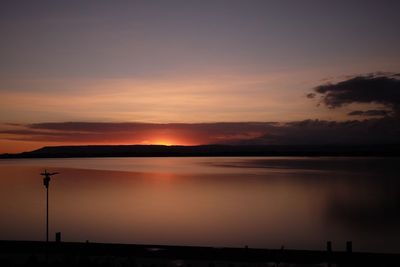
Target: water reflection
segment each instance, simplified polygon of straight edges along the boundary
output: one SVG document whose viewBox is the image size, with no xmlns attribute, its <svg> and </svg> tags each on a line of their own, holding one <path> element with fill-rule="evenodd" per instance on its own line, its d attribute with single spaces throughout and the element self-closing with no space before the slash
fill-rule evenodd
<svg viewBox="0 0 400 267">
<path fill-rule="evenodd" d="M 49 166 L 62 173 L 52 180 L 50 191 L 50 234 L 61 230 L 64 240 L 132 243 L 228 246 L 279 247 L 283 244 L 290 248 L 321 249 L 327 240 L 334 241 L 334 249 L 343 248 L 346 240 L 353 240 L 355 250 L 399 252 L 398 238 L 400 231 L 396 226 L 399 222 L 400 187 L 397 175 L 399 159 L 352 159 L 256 158 L 145 158 L 136 159 L 121 159 L 25 160 L 0 162 L 1 179 L 0 186 L 1 201 L 0 206 L 1 221 L 0 239 L 24 239 L 43 240 L 45 231 L 45 193 L 39 173 Z M 100 169 L 95 169 L 96 162 Z"/>
<path fill-rule="evenodd" d="M 330 196 L 326 212 L 329 219 L 334 220 L 346 227 L 359 231 L 372 230 L 378 233 L 385 231 L 392 231 L 397 229 L 400 222 L 400 190 L 399 183 L 394 183 L 370 182 L 366 181 L 364 184 L 354 183 L 351 187 L 357 187 L 357 191 L 350 189 L 348 184 L 344 189 L 338 190 Z"/>
</svg>

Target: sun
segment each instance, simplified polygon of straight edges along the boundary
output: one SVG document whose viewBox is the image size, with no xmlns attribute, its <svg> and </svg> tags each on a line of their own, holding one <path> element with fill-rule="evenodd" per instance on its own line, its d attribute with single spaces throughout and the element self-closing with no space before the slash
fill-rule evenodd
<svg viewBox="0 0 400 267">
<path fill-rule="evenodd" d="M 141 142 L 141 144 L 146 145 L 158 145 L 169 146 L 178 145 L 177 143 L 171 140 L 165 139 L 156 139 L 154 140 L 145 140 Z"/>
<path fill-rule="evenodd" d="M 154 145 L 158 145 L 171 146 L 176 145 L 172 142 L 167 140 L 156 140 L 151 143 Z"/>
<path fill-rule="evenodd" d="M 140 144 L 145 145 L 154 145 L 173 146 L 189 146 L 198 145 L 197 143 L 192 140 L 188 139 L 187 137 L 175 135 L 169 135 L 153 134 L 155 135 L 150 135 L 145 138 L 141 140 Z"/>
</svg>

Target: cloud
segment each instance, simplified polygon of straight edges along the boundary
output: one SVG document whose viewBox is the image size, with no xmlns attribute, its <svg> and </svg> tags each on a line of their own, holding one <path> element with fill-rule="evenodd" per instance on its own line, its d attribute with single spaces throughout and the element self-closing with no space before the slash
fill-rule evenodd
<svg viewBox="0 0 400 267">
<path fill-rule="evenodd" d="M 346 121 L 340 122 L 336 121 L 314 120 L 306 120 L 286 123 L 272 128 L 268 133 L 261 137 L 250 140 L 242 140 L 239 144 L 269 144 L 312 145 L 335 144 L 371 144 L 398 143 L 400 136 L 400 126 L 395 118 L 387 117 L 386 118 L 365 120 L 361 121 L 357 120 Z"/>
<path fill-rule="evenodd" d="M 307 98 L 315 98 L 318 94 L 321 98 L 321 103 L 332 109 L 342 107 L 342 106 L 354 103 L 371 104 L 378 104 L 382 105 L 392 112 L 396 116 L 400 116 L 400 75 L 397 73 L 391 73 L 377 72 L 369 74 L 350 77 L 346 80 L 336 83 L 331 83 L 320 85 L 314 88 L 314 92 L 307 94 Z M 364 114 L 356 110 L 355 114 L 348 114 L 352 115 L 377 116 L 377 112 L 364 111 Z M 381 111 L 380 111 L 380 115 L 390 115 Z"/>
<path fill-rule="evenodd" d="M 306 97 L 312 99 L 313 99 L 317 96 L 316 95 L 315 93 L 310 93 L 306 94 Z"/>
<path fill-rule="evenodd" d="M 391 112 L 389 112 L 386 110 L 368 110 L 364 111 L 360 110 L 356 110 L 351 112 L 350 112 L 346 115 L 353 116 L 386 116 Z"/>
</svg>

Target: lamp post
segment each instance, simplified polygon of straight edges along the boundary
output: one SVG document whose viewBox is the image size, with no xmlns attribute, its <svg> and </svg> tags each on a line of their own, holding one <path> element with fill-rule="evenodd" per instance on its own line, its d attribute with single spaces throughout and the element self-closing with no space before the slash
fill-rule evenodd
<svg viewBox="0 0 400 267">
<path fill-rule="evenodd" d="M 43 174 L 42 172 L 40 175 L 44 176 L 43 181 L 43 183 L 46 188 L 46 242 L 50 241 L 49 240 L 48 236 L 49 220 L 48 216 L 49 212 L 49 184 L 52 176 L 60 173 L 57 172 L 51 173 L 46 172 L 48 171 L 46 169 Z"/>
</svg>

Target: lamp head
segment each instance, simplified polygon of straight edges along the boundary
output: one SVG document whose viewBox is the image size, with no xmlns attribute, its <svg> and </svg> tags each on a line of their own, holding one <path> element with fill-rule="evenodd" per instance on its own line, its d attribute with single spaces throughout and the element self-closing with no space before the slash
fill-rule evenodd
<svg viewBox="0 0 400 267">
<path fill-rule="evenodd" d="M 48 171 L 46 170 L 42 173 L 41 174 L 43 177 L 44 175 L 43 182 L 44 186 L 47 188 L 49 187 L 50 179 L 51 181 L 51 176 L 54 175 L 59 174 L 58 172 L 50 173 L 46 172 Z"/>
</svg>

